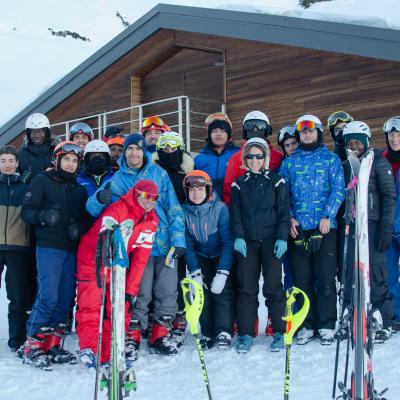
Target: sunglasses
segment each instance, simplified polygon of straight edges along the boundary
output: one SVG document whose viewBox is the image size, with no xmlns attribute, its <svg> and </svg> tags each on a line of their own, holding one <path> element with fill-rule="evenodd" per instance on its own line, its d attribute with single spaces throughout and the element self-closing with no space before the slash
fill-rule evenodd
<svg viewBox="0 0 400 400">
<path fill-rule="evenodd" d="M 156 127 L 164 127 L 165 124 L 164 123 L 162 119 L 156 116 L 151 116 L 153 117 L 148 117 L 144 119 L 142 126 L 142 128 L 149 128 L 153 126 Z"/>
<path fill-rule="evenodd" d="M 247 131 L 257 130 L 261 131 L 267 129 L 268 129 L 269 126 L 266 121 L 258 120 L 247 120 L 249 121 L 245 121 L 243 125 L 243 129 Z"/>
<path fill-rule="evenodd" d="M 261 160 L 262 160 L 266 157 L 262 154 L 254 154 L 250 153 L 246 155 L 246 159 L 250 160 L 254 159 Z"/>
<path fill-rule="evenodd" d="M 300 121 L 300 122 L 296 124 L 296 130 L 300 132 L 306 129 L 316 129 L 321 127 L 313 121 L 305 120 L 304 121 Z"/>
<path fill-rule="evenodd" d="M 331 126 L 335 126 L 338 122 L 349 122 L 353 121 L 353 118 L 347 112 L 341 111 L 339 111 L 334 113 L 329 117 L 328 122 L 328 126 L 333 127 Z"/>
<path fill-rule="evenodd" d="M 400 117 L 393 117 L 386 121 L 383 127 L 384 132 L 399 131 L 400 133 Z"/>
<path fill-rule="evenodd" d="M 207 184 L 207 182 L 205 178 L 201 176 L 189 176 L 185 178 L 184 185 L 185 188 L 190 189 L 195 187 L 202 188 L 200 187 L 205 187 Z"/>
<path fill-rule="evenodd" d="M 136 192 L 140 198 L 152 201 L 157 201 L 160 195 L 156 194 L 143 191 L 140 191 L 136 190 Z"/>
<path fill-rule="evenodd" d="M 295 137 L 296 128 L 293 126 L 287 126 L 281 129 L 278 137 L 278 141 L 281 142 L 285 137 L 287 135 L 291 137 Z"/>
</svg>

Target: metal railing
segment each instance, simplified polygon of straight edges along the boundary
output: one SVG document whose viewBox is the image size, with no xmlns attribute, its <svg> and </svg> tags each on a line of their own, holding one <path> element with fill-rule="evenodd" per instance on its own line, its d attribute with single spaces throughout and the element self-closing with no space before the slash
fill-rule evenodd
<svg viewBox="0 0 400 400">
<path fill-rule="evenodd" d="M 157 115 L 163 119 L 171 128 L 179 133 L 184 139 L 187 151 L 191 151 L 191 142 L 203 142 L 203 139 L 192 138 L 192 130 L 204 130 L 204 121 L 207 115 L 213 112 L 220 111 L 225 112 L 226 108 L 225 104 L 214 101 L 185 96 L 177 96 L 170 98 L 164 99 L 128 107 L 69 120 L 57 123 L 51 125 L 51 128 L 64 128 L 62 133 L 57 136 L 68 139 L 70 126 L 77 122 L 85 122 L 89 124 L 97 137 L 102 138 L 105 133 L 107 128 L 114 126 L 128 127 L 127 132 L 140 131 L 144 118 L 153 115 Z M 215 110 L 218 106 L 219 110 Z"/>
</svg>

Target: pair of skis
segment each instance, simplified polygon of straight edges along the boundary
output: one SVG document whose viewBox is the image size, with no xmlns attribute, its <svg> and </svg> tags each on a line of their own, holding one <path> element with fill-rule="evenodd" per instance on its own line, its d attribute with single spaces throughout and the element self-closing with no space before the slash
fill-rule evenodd
<svg viewBox="0 0 400 400">
<path fill-rule="evenodd" d="M 94 400 L 98 399 L 98 390 L 108 389 L 108 400 L 120 400 L 124 397 L 128 397 L 132 390 L 136 390 L 136 377 L 132 367 L 127 368 L 125 360 L 125 292 L 126 270 L 129 265 L 129 259 L 126 250 L 126 245 L 133 228 L 133 221 L 127 220 L 119 226 L 114 219 L 105 217 L 103 221 L 104 229 L 100 234 L 96 253 L 98 286 L 102 288 L 98 344 Z M 111 322 L 111 338 L 110 365 L 100 365 L 104 317 L 106 286 L 108 271 L 110 271 Z M 102 279 L 100 275 L 102 260 L 104 264 Z"/>
<path fill-rule="evenodd" d="M 346 320 L 347 328 L 349 335 L 346 359 L 344 382 L 339 382 L 338 387 L 342 394 L 337 399 L 348 400 L 385 400 L 381 396 L 386 390 L 378 394 L 374 387 L 374 381 L 372 365 L 373 341 L 377 322 L 372 314 L 372 309 L 370 299 L 370 271 L 368 227 L 368 189 L 370 173 L 375 154 L 371 148 L 360 160 L 349 150 L 348 157 L 352 174 L 352 180 L 346 198 L 346 206 L 345 221 L 346 225 L 345 232 L 345 241 L 342 280 L 339 300 L 340 306 L 339 323 L 340 323 L 337 341 L 334 382 L 332 398 L 335 398 L 340 336 L 340 330 L 344 328 L 344 307 L 343 302 L 345 278 L 346 274 L 347 250 L 349 235 L 349 226 L 351 222 L 351 210 L 355 209 L 355 258 L 352 291 L 352 300 Z M 349 358 L 349 350 L 350 332 L 352 336 L 353 364 L 351 376 L 351 385 L 350 390 L 346 387 Z"/>
</svg>

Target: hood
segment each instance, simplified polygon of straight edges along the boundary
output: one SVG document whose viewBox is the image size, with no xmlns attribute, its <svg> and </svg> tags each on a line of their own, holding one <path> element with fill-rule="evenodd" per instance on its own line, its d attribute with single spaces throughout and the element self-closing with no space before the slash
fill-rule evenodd
<svg viewBox="0 0 400 400">
<path fill-rule="evenodd" d="M 182 164 L 181 162 L 179 173 L 185 174 L 185 175 L 190 172 L 194 169 L 194 161 L 190 154 L 185 151 L 183 151 L 182 160 Z M 159 165 L 159 157 L 157 151 L 152 154 L 152 162 Z"/>
<path fill-rule="evenodd" d="M 146 214 L 144 209 L 140 206 L 133 192 L 134 192 L 136 185 L 132 187 L 131 187 L 129 191 L 125 194 L 121 196 L 119 200 L 124 203 L 129 210 L 129 214 L 130 216 L 134 221 L 136 223 L 143 218 L 145 214 Z M 154 209 L 147 214 L 149 214 L 154 213 Z"/>
</svg>

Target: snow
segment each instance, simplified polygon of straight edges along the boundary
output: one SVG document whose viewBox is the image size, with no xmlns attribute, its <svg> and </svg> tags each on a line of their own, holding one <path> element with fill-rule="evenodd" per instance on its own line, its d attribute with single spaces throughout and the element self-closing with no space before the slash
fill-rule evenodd
<svg viewBox="0 0 400 400">
<path fill-rule="evenodd" d="M 239 400 L 248 399 L 255 400 L 268 399 L 275 400 L 283 397 L 283 391 L 285 360 L 285 352 L 271 353 L 268 348 L 271 340 L 261 333 L 265 328 L 266 318 L 266 309 L 262 305 L 259 312 L 260 318 L 260 334 L 256 339 L 251 352 L 245 355 L 239 355 L 234 348 L 224 351 L 213 349 L 205 352 L 205 360 L 214 400 Z M 0 327 L 0 400 L 72 400 L 93 398 L 95 374 L 80 364 L 73 366 L 55 366 L 52 371 L 41 371 L 22 363 L 7 347 L 6 299 L 3 281 L 0 291 L 0 315 L 3 322 Z M 208 399 L 194 339 L 187 332 L 187 340 L 178 355 L 170 357 L 148 354 L 145 341 L 142 345 L 138 359 L 134 365 L 136 373 L 138 388 L 137 392 L 130 397 L 142 400 L 169 400 Z M 298 400 L 309 399 L 318 400 L 331 398 L 335 352 L 335 346 L 321 346 L 317 340 L 304 346 L 292 345 L 290 398 Z M 387 400 L 397 399 L 400 389 L 397 361 L 400 356 L 400 333 L 382 345 L 376 345 L 373 359 L 376 388 L 381 390 L 388 386 Z M 66 339 L 66 347 L 75 352 L 78 348 L 76 334 Z M 342 343 L 341 350 L 339 380 L 343 377 L 345 347 Z M 106 399 L 106 395 L 102 391 L 100 399 Z"/>
<path fill-rule="evenodd" d="M 6 122 L 50 87 L 118 34 L 125 29 L 121 22 L 115 15 L 117 11 L 131 24 L 160 2 L 156 1 L 134 2 L 130 0 L 80 0 L 58 1 L 56 8 L 53 0 L 16 0 L 0 2 L 0 52 L 3 61 L 0 65 L 0 85 L 2 92 L 0 99 L 0 126 Z M 272 14 L 381 27 L 400 29 L 400 20 L 398 16 L 400 9 L 400 2 L 396 0 L 338 0 L 314 4 L 308 9 L 302 9 L 298 4 L 298 0 L 269 0 L 245 2 L 241 0 L 230 0 L 226 3 L 219 3 L 209 0 L 168 0 L 169 4 L 182 5 Z M 70 30 L 90 39 L 90 42 L 53 36 L 49 32 L 49 27 L 56 31 Z"/>
</svg>

